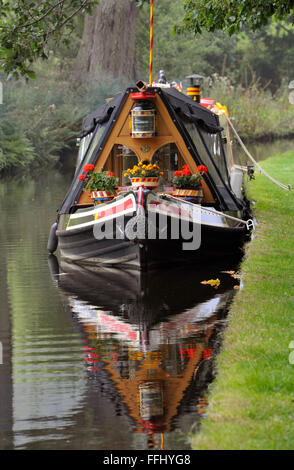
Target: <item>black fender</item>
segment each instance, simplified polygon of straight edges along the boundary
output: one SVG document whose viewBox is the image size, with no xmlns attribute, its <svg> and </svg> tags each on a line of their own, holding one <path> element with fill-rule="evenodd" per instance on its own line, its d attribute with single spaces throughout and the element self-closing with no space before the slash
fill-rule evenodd
<svg viewBox="0 0 294 470">
<path fill-rule="evenodd" d="M 48 251 L 52 254 L 53 253 L 56 251 L 58 244 L 58 238 L 56 234 L 57 226 L 58 226 L 57 222 L 56 222 L 52 224 L 49 235 L 47 246 Z"/>
</svg>

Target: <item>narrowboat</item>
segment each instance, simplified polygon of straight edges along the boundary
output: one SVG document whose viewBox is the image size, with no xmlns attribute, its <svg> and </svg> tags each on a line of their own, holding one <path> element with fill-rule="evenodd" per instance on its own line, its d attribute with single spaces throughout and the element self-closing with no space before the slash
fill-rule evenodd
<svg viewBox="0 0 294 470">
<path fill-rule="evenodd" d="M 58 248 L 63 259 L 83 265 L 115 266 L 145 271 L 159 266 L 183 265 L 230 256 L 233 251 L 239 250 L 252 227 L 252 222 L 248 217 L 248 208 L 242 190 L 244 172 L 234 164 L 228 131 L 216 109 L 210 110 L 211 100 L 201 100 L 192 87 L 188 88 L 191 96 L 187 96 L 172 84 L 152 83 L 151 87 L 140 80 L 136 85 L 118 94 L 84 119 L 79 139 L 79 151 L 76 171 L 71 185 L 58 211 L 57 221 L 52 225 L 47 248 L 51 254 Z"/>
</svg>

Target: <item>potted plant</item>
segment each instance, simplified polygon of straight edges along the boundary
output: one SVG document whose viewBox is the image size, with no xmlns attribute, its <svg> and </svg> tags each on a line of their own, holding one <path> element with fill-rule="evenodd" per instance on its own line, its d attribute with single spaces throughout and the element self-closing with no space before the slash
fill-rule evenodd
<svg viewBox="0 0 294 470">
<path fill-rule="evenodd" d="M 152 164 L 147 162 L 139 162 L 138 165 L 134 165 L 133 169 L 128 169 L 124 175 L 125 176 L 130 178 L 132 186 L 135 188 L 142 186 L 148 188 L 156 189 L 158 185 L 159 176 L 163 176 L 163 172 L 160 171 L 160 167 L 156 164 Z"/>
<path fill-rule="evenodd" d="M 205 165 L 200 165 L 197 167 L 198 173 L 193 175 L 190 170 L 188 165 L 183 165 L 182 171 L 175 171 L 174 173 L 173 184 L 175 188 L 172 194 L 177 197 L 182 197 L 187 200 L 191 200 L 203 197 L 203 193 L 201 185 L 202 176 L 207 173 L 207 169 Z"/>
<path fill-rule="evenodd" d="M 112 172 L 94 172 L 94 165 L 89 164 L 84 166 L 83 172 L 79 177 L 79 181 L 85 181 L 85 185 L 84 190 L 91 192 L 91 198 L 96 202 L 101 203 L 112 199 L 115 195 L 118 184 L 118 180 L 117 179 Z"/>
</svg>

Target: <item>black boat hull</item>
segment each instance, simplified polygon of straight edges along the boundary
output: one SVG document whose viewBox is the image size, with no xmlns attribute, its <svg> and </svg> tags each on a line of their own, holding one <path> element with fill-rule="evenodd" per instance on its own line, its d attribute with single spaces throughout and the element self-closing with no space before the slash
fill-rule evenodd
<svg viewBox="0 0 294 470">
<path fill-rule="evenodd" d="M 246 234 L 243 228 L 231 228 L 221 229 L 217 227 L 213 227 L 201 226 L 201 242 L 199 248 L 195 250 L 184 250 L 182 245 L 188 241 L 181 238 L 177 240 L 171 239 L 142 239 L 138 240 L 118 239 L 107 239 L 97 240 L 94 235 L 92 226 L 85 229 L 77 229 L 70 231 L 57 231 L 61 256 L 65 259 L 83 265 L 93 265 L 120 266 L 142 270 L 167 265 L 176 265 L 196 263 L 201 263 L 209 260 L 218 259 L 222 257 L 233 257 L 238 255 L 243 244 Z"/>
</svg>

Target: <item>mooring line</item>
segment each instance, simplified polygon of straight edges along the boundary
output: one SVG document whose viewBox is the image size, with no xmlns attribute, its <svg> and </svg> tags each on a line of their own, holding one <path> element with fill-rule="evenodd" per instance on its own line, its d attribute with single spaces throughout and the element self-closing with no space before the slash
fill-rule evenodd
<svg viewBox="0 0 294 470">
<path fill-rule="evenodd" d="M 184 201 L 184 204 L 187 204 L 192 206 L 194 210 L 197 210 L 201 212 L 206 212 L 213 215 L 218 215 L 225 218 L 244 224 L 247 228 L 249 230 L 254 229 L 254 221 L 251 219 L 245 220 L 225 214 L 224 212 L 216 211 L 218 210 L 214 209 L 213 210 L 203 206 L 194 204 L 188 201 Z M 178 201 L 180 200 L 176 197 L 171 195 L 164 195 L 167 197 Z"/>
<path fill-rule="evenodd" d="M 234 132 L 239 143 L 245 152 L 246 154 L 250 159 L 257 167 L 260 173 L 264 174 L 267 178 L 277 185 L 283 189 L 287 190 L 291 190 L 293 189 L 291 185 L 289 184 L 287 185 L 278 181 L 268 174 L 258 163 L 250 153 L 238 134 L 231 121 L 228 115 L 222 110 L 220 110 L 219 113 L 225 115 L 226 118 L 233 131 Z"/>
</svg>

